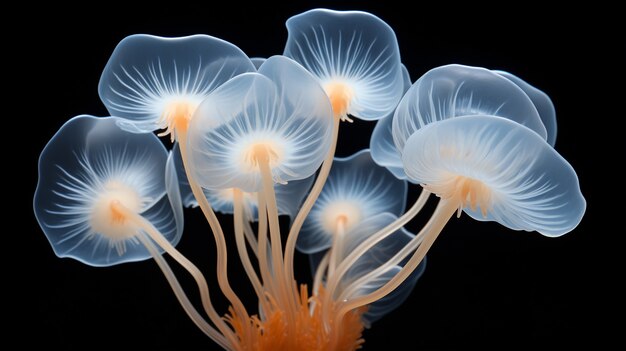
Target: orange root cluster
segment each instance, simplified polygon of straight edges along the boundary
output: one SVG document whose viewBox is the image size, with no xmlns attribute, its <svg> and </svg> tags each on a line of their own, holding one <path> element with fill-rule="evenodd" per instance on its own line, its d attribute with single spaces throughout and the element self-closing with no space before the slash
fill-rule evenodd
<svg viewBox="0 0 626 351">
<path fill-rule="evenodd" d="M 319 293 L 309 298 L 306 285 L 302 285 L 296 311 L 294 311 L 294 321 L 290 326 L 286 315 L 289 312 L 278 306 L 277 302 L 270 296 L 268 296 L 269 311 L 265 311 L 265 317 L 263 321 L 256 316 L 252 316 L 249 320 L 244 320 L 230 308 L 230 313 L 225 316 L 226 321 L 231 324 L 240 342 L 240 350 L 269 351 L 283 350 L 298 351 L 347 351 L 359 349 L 364 342 L 362 338 L 363 325 L 360 318 L 367 308 L 362 308 L 351 312 L 346 315 L 338 328 L 330 322 L 328 329 L 324 324 L 322 316 L 322 305 L 324 290 L 320 289 Z M 336 307 L 334 302 L 330 309 L 335 312 Z M 311 313 L 311 306 L 315 307 Z M 246 335 L 250 336 L 248 341 Z"/>
</svg>

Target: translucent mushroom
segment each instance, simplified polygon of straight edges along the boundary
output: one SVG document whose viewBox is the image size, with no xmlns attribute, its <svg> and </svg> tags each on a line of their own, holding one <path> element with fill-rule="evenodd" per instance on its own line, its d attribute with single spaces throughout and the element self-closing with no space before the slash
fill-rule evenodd
<svg viewBox="0 0 626 351">
<path fill-rule="evenodd" d="M 365 120 L 376 120 L 384 117 L 393 112 L 403 93 L 403 76 L 398 45 L 394 32 L 383 20 L 371 14 L 358 11 L 335 11 L 323 9 L 314 9 L 292 17 L 286 23 L 289 34 L 283 55 L 290 57 L 305 67 L 319 81 L 330 101 L 335 121 L 331 146 L 309 195 L 292 224 L 285 247 L 285 258 L 287 275 L 291 281 L 294 275 L 291 267 L 301 227 L 322 189 L 330 171 L 337 141 L 340 121 L 353 122 L 348 115 Z"/>
<path fill-rule="evenodd" d="M 553 104 L 550 98 L 547 94 L 524 81 L 520 78 L 508 72 L 496 70 L 493 71 L 510 80 L 521 88 L 530 98 L 538 111 L 541 120 L 547 131 L 547 141 L 553 148 L 556 142 L 557 130 L 556 112 Z"/>
<path fill-rule="evenodd" d="M 208 94 L 232 77 L 242 73 L 255 71 L 253 63 L 241 50 L 232 44 L 217 38 L 205 35 L 198 35 L 176 38 L 166 38 L 142 34 L 128 36 L 117 45 L 102 74 L 98 89 L 100 97 L 111 115 L 123 118 L 119 123 L 126 130 L 140 133 L 166 129 L 163 134 L 171 133 L 172 139 L 176 138 L 176 133 L 186 130 L 189 121 L 197 107 Z"/>
<path fill-rule="evenodd" d="M 165 168 L 167 152 L 156 136 L 149 134 L 136 135 L 121 130 L 116 126 L 117 118 L 99 118 L 83 115 L 71 119 L 60 129 L 43 150 L 39 162 L 39 178 L 34 200 L 34 210 L 39 223 L 58 257 L 70 257 L 92 266 L 108 266 L 120 263 L 147 259 L 151 256 L 139 239 L 140 231 L 139 226 L 117 210 L 114 204 L 118 203 L 148 220 L 175 246 L 182 234 L 182 213 L 172 208 L 166 192 Z"/>
<path fill-rule="evenodd" d="M 394 111 L 387 116 L 377 121 L 376 125 L 372 133 L 370 140 L 370 150 L 372 159 L 379 165 L 386 167 L 391 173 L 399 179 L 407 179 L 403 167 L 401 156 L 393 142 L 392 127 Z M 408 71 L 404 65 L 402 65 L 404 88 L 405 93 L 411 86 L 411 79 Z"/>
<path fill-rule="evenodd" d="M 532 101 L 520 87 L 508 79 L 492 71 L 483 68 L 458 65 L 446 65 L 430 70 L 415 82 L 405 95 L 397 107 L 393 120 L 393 136 L 396 147 L 402 153 L 407 139 L 417 130 L 433 122 L 455 117 L 471 115 L 486 115 L 503 117 L 524 125 L 537 133 L 545 140 L 547 133 L 536 108 Z"/>
<path fill-rule="evenodd" d="M 288 37 L 284 54 L 300 63 L 318 79 L 330 98 L 335 115 L 345 119 L 350 115 L 365 120 L 376 120 L 386 116 L 394 110 L 403 93 L 402 86 L 402 75 L 399 50 L 395 34 L 384 21 L 369 13 L 357 11 L 337 11 L 322 9 L 314 9 L 292 17 L 287 20 Z"/>
<path fill-rule="evenodd" d="M 298 250 L 305 253 L 312 253 L 327 249 L 332 245 L 341 224 L 341 231 L 348 231 L 354 228 L 358 228 L 361 222 L 374 215 L 384 212 L 388 212 L 399 216 L 404 212 L 407 189 L 407 181 L 399 180 L 385 168 L 380 166 L 373 162 L 369 150 L 363 150 L 346 158 L 336 158 L 327 181 L 317 201 L 303 225 L 297 244 Z"/>
<path fill-rule="evenodd" d="M 168 154 L 160 140 L 152 133 L 136 134 L 120 129 L 118 117 L 99 118 L 84 115 L 68 120 L 45 147 L 39 160 L 39 178 L 34 199 L 34 211 L 41 227 L 58 257 L 70 257 L 93 266 L 108 266 L 125 262 L 138 261 L 152 257 L 161 268 L 183 308 L 196 325 L 219 345 L 226 347 L 233 342 L 232 334 L 211 305 L 206 281 L 198 269 L 175 249 L 183 230 L 182 206 L 176 173 L 167 160 Z M 194 276 L 200 290 L 204 309 L 220 331 L 209 325 L 190 302 L 168 264 L 160 255 L 166 251 Z"/>
<path fill-rule="evenodd" d="M 560 236 L 570 231 L 578 225 L 585 211 L 586 203 L 581 193 L 575 171 L 546 141 L 529 129 L 505 119 L 486 116 L 472 116 L 466 118 L 441 121 L 421 129 L 408 139 L 403 159 L 406 173 L 413 180 L 448 202 L 452 202 L 475 219 L 495 221 L 514 230 L 536 231 L 547 236 Z"/>
<path fill-rule="evenodd" d="M 209 95 L 199 108 L 191 124 L 189 142 L 196 180 L 202 187 L 210 189 L 237 188 L 247 192 L 255 192 L 262 189 L 262 176 L 259 170 L 259 158 L 262 152 L 267 159 L 273 180 L 280 183 L 307 178 L 315 172 L 326 156 L 331 140 L 332 121 L 329 102 L 320 86 L 307 71 L 291 59 L 281 56 L 272 56 L 260 67 L 257 73 L 244 74 L 234 78 Z"/>
<path fill-rule="evenodd" d="M 404 267 L 379 288 L 369 294 L 356 297 L 345 302 L 338 312 L 339 319 L 347 312 L 379 300 L 400 286 L 416 269 L 452 215 L 464 211 L 475 219 L 496 221 L 509 228 L 517 230 L 536 231 L 547 236 L 560 236 L 570 231 L 578 225 L 585 211 L 586 204 L 580 190 L 576 174 L 571 166 L 537 133 L 513 121 L 499 117 L 478 115 L 455 118 L 433 122 L 416 131 L 407 141 L 403 155 L 405 173 L 413 182 L 422 184 L 426 192 L 436 193 L 440 200 L 431 218 L 418 234 L 399 252 L 395 260 L 404 258 L 409 252 L 413 252 Z"/>
</svg>

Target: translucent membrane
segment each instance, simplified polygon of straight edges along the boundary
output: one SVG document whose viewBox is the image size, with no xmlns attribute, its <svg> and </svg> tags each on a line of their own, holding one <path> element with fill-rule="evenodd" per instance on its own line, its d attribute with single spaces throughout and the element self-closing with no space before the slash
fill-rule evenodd
<svg viewBox="0 0 626 351">
<path fill-rule="evenodd" d="M 362 221 L 376 214 L 387 212 L 399 215 L 404 211 L 407 188 L 407 183 L 394 177 L 386 168 L 376 165 L 371 158 L 369 150 L 363 150 L 347 158 L 336 158 L 327 180 L 318 199 L 304 223 L 296 246 L 301 252 L 312 253 L 329 248 L 332 244 L 338 220 L 345 220 L 346 231 L 359 226 Z"/>
<path fill-rule="evenodd" d="M 492 71 L 483 68 L 458 65 L 447 65 L 430 70 L 414 83 L 405 95 L 397 107 L 393 121 L 393 134 L 394 142 L 401 154 L 407 140 L 414 132 L 430 123 L 455 117 L 471 115 L 486 115 L 503 117 L 524 125 L 534 131 L 545 140 L 547 133 L 537 110 L 528 95 L 513 82 Z"/>
<path fill-rule="evenodd" d="M 152 134 L 132 134 L 119 129 L 116 118 L 100 118 L 89 116 L 78 116 L 67 122 L 55 135 L 43 150 L 39 160 L 39 178 L 34 200 L 34 210 L 40 224 L 57 255 L 61 257 L 71 257 L 92 266 L 107 266 L 125 262 L 144 260 L 151 256 L 136 237 L 138 229 L 129 224 L 109 209 L 111 201 L 118 201 L 131 208 L 148 220 L 173 244 L 177 243 L 182 233 L 182 218 L 178 209 L 172 209 L 172 204 L 176 205 L 176 199 L 171 204 L 166 192 L 166 175 L 165 168 L 167 152 L 157 137 Z M 179 196 L 173 188 L 172 198 Z"/>
<path fill-rule="evenodd" d="M 393 112 L 378 121 L 372 133 L 370 141 L 370 150 L 372 158 L 377 164 L 385 167 L 399 179 L 407 179 L 404 173 L 401 156 L 394 143 L 392 131 Z M 403 64 L 402 66 L 404 89 L 405 93 L 411 86 L 411 82 L 409 72 Z"/>
<path fill-rule="evenodd" d="M 124 118 L 119 122 L 125 129 L 135 132 L 148 132 L 168 127 L 177 113 L 191 113 L 209 93 L 232 77 L 242 73 L 255 71 L 253 64 L 241 50 L 232 44 L 217 38 L 206 35 L 197 35 L 175 38 L 167 38 L 141 34 L 128 36 L 118 44 L 105 67 L 99 83 L 99 95 L 111 115 Z"/>
<path fill-rule="evenodd" d="M 508 72 L 496 70 L 495 72 L 504 77 L 510 80 L 517 85 L 529 96 L 536 108 L 543 124 L 547 132 L 547 141 L 553 148 L 556 142 L 557 132 L 556 112 L 553 104 L 549 96 L 542 91 L 529 84 L 520 78 Z"/>
<path fill-rule="evenodd" d="M 356 11 L 347 11 L 343 12 L 321 9 L 314 9 L 292 17 L 286 23 L 289 34 L 284 53 L 298 62 L 317 77 L 329 95 L 336 93 L 339 100 L 332 105 L 344 105 L 340 111 L 365 120 L 380 119 L 393 111 L 402 95 L 402 75 L 399 50 L 394 32 L 386 23 L 372 14 Z"/>
<path fill-rule="evenodd" d="M 474 218 L 480 220 L 496 221 L 514 230 L 537 231 L 547 236 L 560 236 L 570 231 L 578 225 L 585 211 L 586 203 L 581 193 L 575 171 L 543 138 L 529 129 L 507 119 L 484 116 L 470 116 L 462 118 L 436 122 L 418 130 L 407 141 L 403 158 L 406 175 L 417 183 L 423 184 L 441 196 L 463 190 L 457 186 L 468 186 L 469 194 L 459 200 L 465 203 L 464 211 Z M 478 202 L 481 206 L 471 206 L 471 202 Z"/>
<path fill-rule="evenodd" d="M 310 177 L 315 172 L 325 157 L 331 142 L 332 116 L 328 99 L 313 77 L 297 63 L 285 57 L 275 56 L 268 59 L 259 69 L 259 73 L 247 73 L 234 78 L 213 92 L 201 105 L 193 118 L 189 134 L 189 145 L 198 181 L 202 187 L 212 189 L 239 188 L 247 192 L 258 192 L 261 188 L 261 177 L 254 154 L 257 146 L 267 147 L 270 154 L 270 166 L 273 179 L 278 183 Z"/>
</svg>

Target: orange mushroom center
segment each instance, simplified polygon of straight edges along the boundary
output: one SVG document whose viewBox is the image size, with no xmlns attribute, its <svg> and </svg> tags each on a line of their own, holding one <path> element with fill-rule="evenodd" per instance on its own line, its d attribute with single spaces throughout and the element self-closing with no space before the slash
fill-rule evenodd
<svg viewBox="0 0 626 351">
<path fill-rule="evenodd" d="M 278 166 L 285 156 L 285 148 L 278 142 L 274 140 L 265 139 L 263 140 L 255 140 L 244 146 L 240 155 L 240 169 L 245 172 L 258 172 L 260 160 L 269 164 L 270 169 Z"/>
<path fill-rule="evenodd" d="M 173 141 L 177 139 L 177 133 L 186 133 L 190 122 L 196 109 L 198 104 L 184 99 L 179 100 L 175 100 L 167 104 L 161 116 L 160 123 L 165 126 L 165 131 L 159 134 L 159 136 L 171 135 L 171 140 Z"/>
<path fill-rule="evenodd" d="M 330 100 L 333 112 L 335 117 L 339 117 L 343 120 L 351 121 L 347 116 L 349 106 L 354 94 L 352 89 L 346 84 L 342 82 L 330 82 L 332 83 L 326 84 L 324 88 Z"/>
<path fill-rule="evenodd" d="M 139 213 L 141 209 L 142 202 L 140 197 L 135 190 L 119 181 L 111 180 L 104 184 L 103 190 L 92 206 L 90 222 L 92 229 L 114 241 L 127 239 L 136 235 L 136 228 L 132 223 L 128 221 L 125 215 L 119 211 L 115 205 L 119 204 L 132 211 Z"/>
<path fill-rule="evenodd" d="M 452 200 L 458 202 L 458 215 L 460 215 L 462 209 L 468 207 L 474 212 L 479 206 L 482 214 L 485 218 L 492 205 L 492 198 L 493 196 L 491 188 L 481 181 L 476 179 L 460 175 L 449 175 L 441 181 L 437 183 L 424 185 L 425 189 L 439 196 L 444 199 Z"/>
</svg>

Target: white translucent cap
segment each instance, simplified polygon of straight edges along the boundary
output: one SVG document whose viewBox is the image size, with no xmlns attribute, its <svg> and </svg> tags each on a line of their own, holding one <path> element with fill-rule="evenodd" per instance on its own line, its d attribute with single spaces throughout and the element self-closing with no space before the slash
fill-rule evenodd
<svg viewBox="0 0 626 351">
<path fill-rule="evenodd" d="M 167 114 L 172 113 L 176 104 L 186 104 L 192 110 L 212 91 L 232 77 L 242 73 L 255 71 L 253 64 L 241 50 L 232 44 L 217 38 L 206 35 L 198 35 L 176 38 L 165 38 L 156 36 L 139 34 L 126 37 L 117 45 L 102 74 L 98 90 L 101 99 L 111 115 L 124 118 L 120 123 L 125 129 L 135 132 L 149 132 L 168 127 Z"/>
<path fill-rule="evenodd" d="M 371 158 L 369 150 L 365 149 L 347 158 L 335 158 L 330 173 L 317 201 L 305 221 L 298 237 L 297 248 L 304 253 L 311 253 L 321 251 L 330 247 L 332 243 L 338 221 L 344 221 L 345 229 L 358 228 L 362 221 L 374 215 L 384 212 L 400 215 L 404 212 L 407 189 L 407 182 L 394 177 L 386 168 L 376 165 Z"/>
<path fill-rule="evenodd" d="M 141 260 L 152 257 L 136 237 L 140 230 L 130 222 L 115 216 L 110 204 L 116 201 L 146 218 L 170 241 L 175 245 L 182 234 L 182 210 L 171 208 L 177 205 L 177 192 L 173 189 L 171 204 L 166 192 L 166 183 L 174 182 L 170 175 L 166 175 L 167 152 L 160 140 L 153 134 L 133 134 L 122 130 L 117 126 L 118 118 L 100 118 L 89 116 L 78 116 L 66 122 L 45 147 L 39 159 L 39 177 L 34 199 L 34 211 L 41 227 L 58 257 L 71 257 L 92 266 L 108 266 L 120 263 Z"/>
<path fill-rule="evenodd" d="M 534 104 L 547 131 L 547 142 L 554 147 L 557 135 L 557 125 L 555 108 L 550 98 L 547 94 L 524 81 L 520 78 L 508 72 L 496 70 L 493 71 L 508 79 L 517 85 L 527 94 Z"/>
<path fill-rule="evenodd" d="M 403 168 L 401 156 L 394 143 L 393 138 L 392 131 L 393 111 L 389 115 L 377 121 L 376 125 L 372 133 L 370 141 L 370 150 L 372 158 L 377 164 L 386 168 L 399 179 L 407 179 Z M 410 88 L 411 84 L 410 76 L 408 71 L 404 65 L 402 65 L 404 88 L 404 93 Z"/>
<path fill-rule="evenodd" d="M 417 130 L 433 122 L 461 116 L 476 115 L 482 115 L 503 117 L 524 125 L 534 131 L 545 140 L 547 133 L 535 105 L 524 91 L 510 80 L 492 71 L 483 68 L 458 65 L 443 66 L 430 70 L 415 82 L 405 95 L 397 107 L 393 121 L 393 136 L 396 147 L 402 153 L 407 139 Z"/>
<path fill-rule="evenodd" d="M 314 181 L 314 175 L 304 179 L 290 181 L 286 184 L 275 183 L 274 188 L 276 197 L 278 213 L 281 215 L 288 215 L 293 219 L 297 214 L 297 212 Z M 198 203 L 193 194 L 185 172 L 180 152 L 178 143 L 175 143 L 171 153 L 171 157 L 168 162 L 177 174 L 182 202 L 185 207 L 197 207 Z M 227 214 L 234 214 L 234 194 L 233 189 L 209 189 L 203 188 L 203 193 L 215 211 Z M 257 193 L 244 193 L 244 210 L 249 215 L 248 219 L 257 220 L 257 210 L 258 202 Z"/>
<path fill-rule="evenodd" d="M 431 123 L 415 132 L 407 141 L 403 157 L 406 175 L 417 183 L 422 184 L 442 197 L 457 196 L 457 200 L 465 204 L 464 211 L 477 220 L 496 221 L 507 227 L 517 230 L 536 231 L 547 236 L 560 236 L 574 229 L 581 220 L 587 204 L 581 193 L 575 170 L 547 142 L 536 133 L 521 125 L 506 119 L 489 116 L 470 116 Z M 460 191 L 466 191 L 460 199 Z"/>
<path fill-rule="evenodd" d="M 249 73 L 233 78 L 209 95 L 200 106 L 190 124 L 189 137 L 189 147 L 196 177 L 201 186 L 210 189 L 238 188 L 250 193 L 261 190 L 261 174 L 254 155 L 255 147 L 262 146 L 267 148 L 270 156 L 270 167 L 274 181 L 283 182 L 307 178 L 315 172 L 325 158 L 331 144 L 332 116 L 329 100 L 315 79 L 301 66 L 291 59 L 281 56 L 272 56 L 260 67 L 258 73 Z"/>
<path fill-rule="evenodd" d="M 379 242 L 355 261 L 340 282 L 339 291 L 350 288 L 351 295 L 346 298 L 354 298 L 365 295 L 374 291 L 381 287 L 390 280 L 401 270 L 404 262 L 391 265 L 387 262 L 408 244 L 416 236 L 402 228 L 401 228 Z M 424 259 L 420 264 L 404 282 L 390 294 L 368 306 L 368 311 L 362 316 L 366 323 L 371 324 L 402 304 L 410 294 L 417 281 L 425 269 L 426 263 Z M 343 251 L 340 255 L 340 259 L 344 259 L 371 235 L 385 228 L 396 220 L 398 216 L 388 213 L 382 213 L 366 219 L 356 227 L 346 233 L 342 246 Z M 383 266 L 389 266 L 378 273 L 364 279 L 366 275 Z"/>
<path fill-rule="evenodd" d="M 286 23 L 288 34 L 284 55 L 292 58 L 301 64 L 318 78 L 327 91 L 335 87 L 341 87 L 346 96 L 350 98 L 346 113 L 365 120 L 374 120 L 382 118 L 392 112 L 402 96 L 402 77 L 400 55 L 396 37 L 391 27 L 374 15 L 365 12 L 353 11 L 335 11 L 323 9 L 314 9 L 289 18 Z"/>
</svg>

